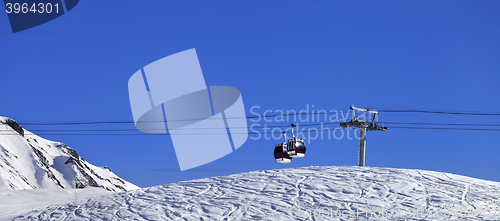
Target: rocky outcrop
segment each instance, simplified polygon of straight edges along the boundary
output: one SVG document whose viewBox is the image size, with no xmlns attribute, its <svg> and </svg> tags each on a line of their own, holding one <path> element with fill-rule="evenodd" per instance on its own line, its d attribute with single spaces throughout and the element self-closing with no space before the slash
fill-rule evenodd
<svg viewBox="0 0 500 221">
<path fill-rule="evenodd" d="M 2 122 L 2 123 L 7 125 L 11 127 L 11 128 L 22 136 L 24 137 L 24 129 L 15 121 L 9 118 L 5 118 L 7 119 Z"/>
</svg>

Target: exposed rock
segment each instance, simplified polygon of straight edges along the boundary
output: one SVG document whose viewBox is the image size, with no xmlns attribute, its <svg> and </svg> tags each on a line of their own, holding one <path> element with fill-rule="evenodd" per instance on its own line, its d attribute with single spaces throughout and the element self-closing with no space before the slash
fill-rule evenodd
<svg viewBox="0 0 500 221">
<path fill-rule="evenodd" d="M 8 118 L 2 122 L 2 123 L 7 125 L 11 127 L 11 128 L 17 132 L 22 136 L 24 137 L 24 129 L 15 121 L 9 118 Z"/>
</svg>

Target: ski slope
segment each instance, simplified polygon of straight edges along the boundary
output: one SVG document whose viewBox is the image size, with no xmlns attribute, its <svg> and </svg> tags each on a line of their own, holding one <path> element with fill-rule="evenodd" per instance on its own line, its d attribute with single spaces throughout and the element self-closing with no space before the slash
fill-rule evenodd
<svg viewBox="0 0 500 221">
<path fill-rule="evenodd" d="M 251 172 L 182 182 L 83 199 L 66 204 L 53 205 L 43 209 L 33 210 L 13 220 L 500 220 L 500 183 L 446 173 L 418 170 L 363 167 L 331 167 L 312 167 Z"/>
<path fill-rule="evenodd" d="M 0 190 L 0 221 L 6 221 L 11 220 L 15 217 L 29 212 L 35 209 L 42 209 L 49 205 L 68 203 L 74 202 L 77 199 L 83 199 L 103 195 L 112 194 L 115 192 L 108 191 L 102 188 L 91 187 L 80 189 L 38 189 L 16 190 Z"/>
</svg>

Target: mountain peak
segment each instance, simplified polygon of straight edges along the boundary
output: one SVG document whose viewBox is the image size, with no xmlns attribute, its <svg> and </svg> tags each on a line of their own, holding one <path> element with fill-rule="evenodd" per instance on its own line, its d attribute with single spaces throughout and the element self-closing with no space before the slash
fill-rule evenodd
<svg viewBox="0 0 500 221">
<path fill-rule="evenodd" d="M 109 191 L 118 192 L 140 188 L 115 175 L 108 167 L 97 167 L 87 162 L 73 149 L 61 142 L 55 142 L 44 139 L 22 128 L 15 120 L 5 117 L 0 117 L 0 189 L 22 190 L 23 189 L 58 189 L 95 187 L 102 188 Z"/>
</svg>

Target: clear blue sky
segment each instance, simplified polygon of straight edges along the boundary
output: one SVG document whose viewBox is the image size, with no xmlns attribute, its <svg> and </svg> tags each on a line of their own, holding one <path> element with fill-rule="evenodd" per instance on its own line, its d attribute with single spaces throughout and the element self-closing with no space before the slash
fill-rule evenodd
<svg viewBox="0 0 500 221">
<path fill-rule="evenodd" d="M 500 111 L 500 1 L 150 1 L 81 1 L 73 10 L 53 21 L 12 35 L 6 12 L 0 12 L 0 55 L 1 97 L 0 114 L 21 122 L 132 121 L 127 84 L 129 77 L 145 65 L 169 55 L 192 48 L 196 48 L 207 85 L 223 85 L 236 87 L 241 91 L 247 114 L 252 106 L 261 106 L 260 113 L 266 110 L 302 110 L 313 105 L 315 110 L 346 110 L 349 106 L 408 109 L 466 111 Z M 307 156 L 285 165 L 275 163 L 272 156 L 275 140 L 249 139 L 240 149 L 218 160 L 192 170 L 180 172 L 170 138 L 165 136 L 83 136 L 45 135 L 47 139 L 63 142 L 76 150 L 87 161 L 98 166 L 108 166 L 119 176 L 142 187 L 200 178 L 257 170 L 318 165 L 344 165 L 353 166 L 357 164 L 357 140 L 314 140 L 309 143 Z M 499 131 L 465 131 L 390 129 L 386 132 L 368 132 L 366 165 L 380 167 L 413 168 L 447 172 L 500 182 L 500 157 Z M 379 120 L 393 122 L 500 123 L 500 116 L 462 116 L 404 113 L 381 113 Z M 122 125 L 79 125 L 70 129 L 135 129 L 132 124 Z M 55 127 L 23 125 L 27 130 L 71 128 L 61 126 Z M 261 125 L 287 125 L 294 122 L 260 122 Z"/>
</svg>

